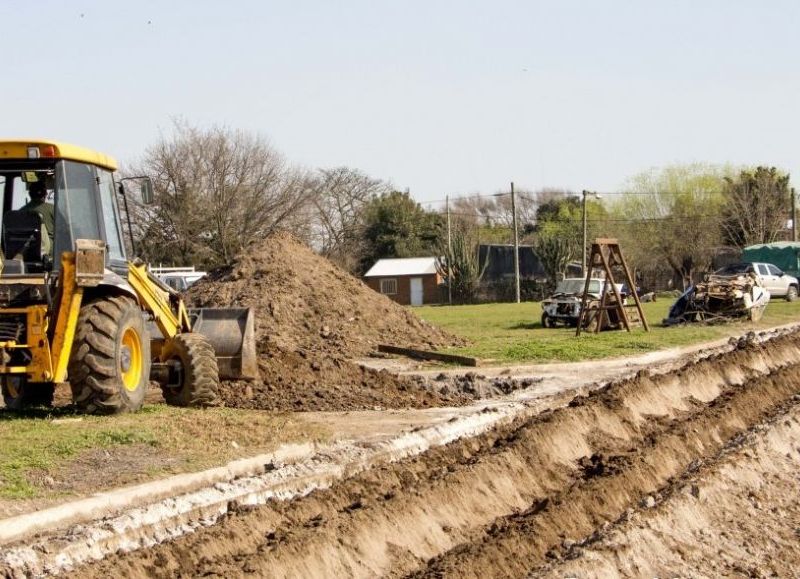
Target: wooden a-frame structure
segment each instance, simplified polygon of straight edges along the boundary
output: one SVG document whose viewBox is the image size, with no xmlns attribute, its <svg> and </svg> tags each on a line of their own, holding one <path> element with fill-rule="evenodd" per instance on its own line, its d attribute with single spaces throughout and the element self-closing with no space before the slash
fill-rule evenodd
<svg viewBox="0 0 800 579">
<path fill-rule="evenodd" d="M 618 316 L 627 331 L 631 332 L 631 323 L 626 311 L 626 307 L 637 307 L 639 318 L 645 330 L 649 332 L 649 327 L 642 308 L 633 278 L 623 256 L 617 239 L 603 238 L 597 238 L 592 245 L 587 267 L 586 278 L 577 328 L 576 336 L 580 335 L 585 322 L 590 314 L 595 313 L 598 318 L 594 328 L 595 333 L 600 331 L 609 310 L 616 310 Z M 601 269 L 605 272 L 605 277 L 599 304 L 588 308 L 589 290 L 592 273 L 595 268 Z M 616 267 L 621 267 L 627 284 L 631 291 L 635 304 L 626 306 L 616 285 L 612 270 Z M 608 304 L 609 289 L 614 293 L 614 303 Z"/>
</svg>

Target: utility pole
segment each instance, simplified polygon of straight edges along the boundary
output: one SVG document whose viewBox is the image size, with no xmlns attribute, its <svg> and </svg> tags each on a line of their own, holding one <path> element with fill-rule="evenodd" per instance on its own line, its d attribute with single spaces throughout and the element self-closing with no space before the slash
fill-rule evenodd
<svg viewBox="0 0 800 579">
<path fill-rule="evenodd" d="M 584 189 L 582 192 L 582 218 L 583 224 L 582 247 L 582 275 L 587 277 L 587 197 L 588 195 L 592 195 L 596 200 L 600 200 L 602 197 L 599 193 L 595 192 L 593 193 Z"/>
<path fill-rule="evenodd" d="M 581 249 L 582 256 L 582 274 L 585 278 L 587 275 L 586 269 L 587 267 L 587 257 L 586 253 L 587 239 L 587 222 L 586 199 L 588 191 L 584 190 L 582 192 L 582 251 Z"/>
<path fill-rule="evenodd" d="M 516 303 L 520 303 L 520 283 L 519 260 L 519 242 L 517 218 L 516 203 L 514 185 L 511 181 L 511 196 L 512 216 L 514 235 L 514 263 L 515 285 L 515 291 Z"/>
<path fill-rule="evenodd" d="M 793 186 L 791 189 L 791 202 L 792 234 L 792 241 L 797 243 L 797 222 L 796 199 L 796 194 L 795 189 Z"/>
<path fill-rule="evenodd" d="M 449 193 L 446 197 L 447 230 L 447 247 L 448 251 L 447 262 L 447 273 L 448 281 L 447 285 L 448 289 L 448 301 L 449 305 L 452 305 L 452 284 L 453 280 L 452 275 L 452 255 L 451 232 L 451 216 L 449 204 Z"/>
</svg>

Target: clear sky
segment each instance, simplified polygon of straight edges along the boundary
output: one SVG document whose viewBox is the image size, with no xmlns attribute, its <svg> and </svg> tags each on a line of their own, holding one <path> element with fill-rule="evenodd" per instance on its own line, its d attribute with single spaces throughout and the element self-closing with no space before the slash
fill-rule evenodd
<svg viewBox="0 0 800 579">
<path fill-rule="evenodd" d="M 523 188 L 558 187 L 610 191 L 618 189 L 632 173 L 677 162 L 766 163 L 791 171 L 800 167 L 800 2 L 785 0 L 656 0 L 445 1 L 429 0 L 225 1 L 3 0 L 0 5 L 3 30 L 5 87 L 0 92 L 3 136 L 44 136 L 99 149 L 125 162 L 134 161 L 180 117 L 195 125 L 222 124 L 263 134 L 293 163 L 308 167 L 351 166 L 410 190 L 422 202 L 472 192 L 493 192 L 507 187 L 511 179 Z"/>
</svg>

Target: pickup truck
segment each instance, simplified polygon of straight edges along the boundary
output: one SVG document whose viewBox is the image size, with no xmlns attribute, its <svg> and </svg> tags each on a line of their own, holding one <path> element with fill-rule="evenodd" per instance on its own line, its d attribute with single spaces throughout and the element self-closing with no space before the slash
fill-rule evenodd
<svg viewBox="0 0 800 579">
<path fill-rule="evenodd" d="M 560 324 L 568 326 L 576 326 L 580 317 L 582 298 L 586 282 L 585 278 L 566 278 L 559 282 L 554 293 L 541 303 L 542 310 L 541 323 L 544 328 L 553 328 Z M 592 278 L 588 289 L 589 305 L 600 300 L 604 285 L 604 278 Z M 624 294 L 622 284 L 616 284 L 617 290 Z M 610 294 L 613 290 L 610 287 L 606 289 Z M 589 319 L 588 326 L 593 321 Z"/>
<path fill-rule="evenodd" d="M 743 262 L 726 266 L 715 272 L 716 275 L 736 275 L 750 273 L 754 273 L 764 287 L 769 293 L 771 297 L 782 297 L 791 302 L 798 298 L 798 279 L 785 273 L 773 264 L 757 262 Z"/>
</svg>

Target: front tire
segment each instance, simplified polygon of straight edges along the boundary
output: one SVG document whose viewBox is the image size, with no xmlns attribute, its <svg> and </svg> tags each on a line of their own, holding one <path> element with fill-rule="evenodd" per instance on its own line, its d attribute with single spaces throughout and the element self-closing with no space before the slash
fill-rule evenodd
<svg viewBox="0 0 800 579">
<path fill-rule="evenodd" d="M 553 319 L 546 313 L 543 313 L 541 317 L 541 325 L 545 328 L 550 329 L 555 327 L 555 323 Z"/>
<path fill-rule="evenodd" d="M 93 414 L 113 414 L 137 411 L 142 407 L 149 383 L 151 357 L 150 340 L 140 308 L 132 298 L 120 296 L 105 296 L 86 303 L 81 309 L 71 356 L 68 366 L 68 376 L 75 405 L 83 412 Z"/>
<path fill-rule="evenodd" d="M 162 362 L 174 365 L 177 371 L 178 383 L 162 385 L 163 396 L 168 405 L 187 407 L 204 407 L 219 405 L 219 372 L 215 352 L 212 346 L 202 334 L 185 333 L 177 335 L 166 341 L 161 356 Z"/>
<path fill-rule="evenodd" d="M 589 333 L 593 333 L 597 332 L 600 321 L 600 311 L 594 313 L 594 314 L 589 321 L 585 322 L 584 325 L 585 330 Z"/>
<path fill-rule="evenodd" d="M 788 289 L 786 297 L 786 301 L 791 302 L 795 301 L 797 299 L 798 295 L 798 288 L 793 285 L 788 288 Z"/>
</svg>

